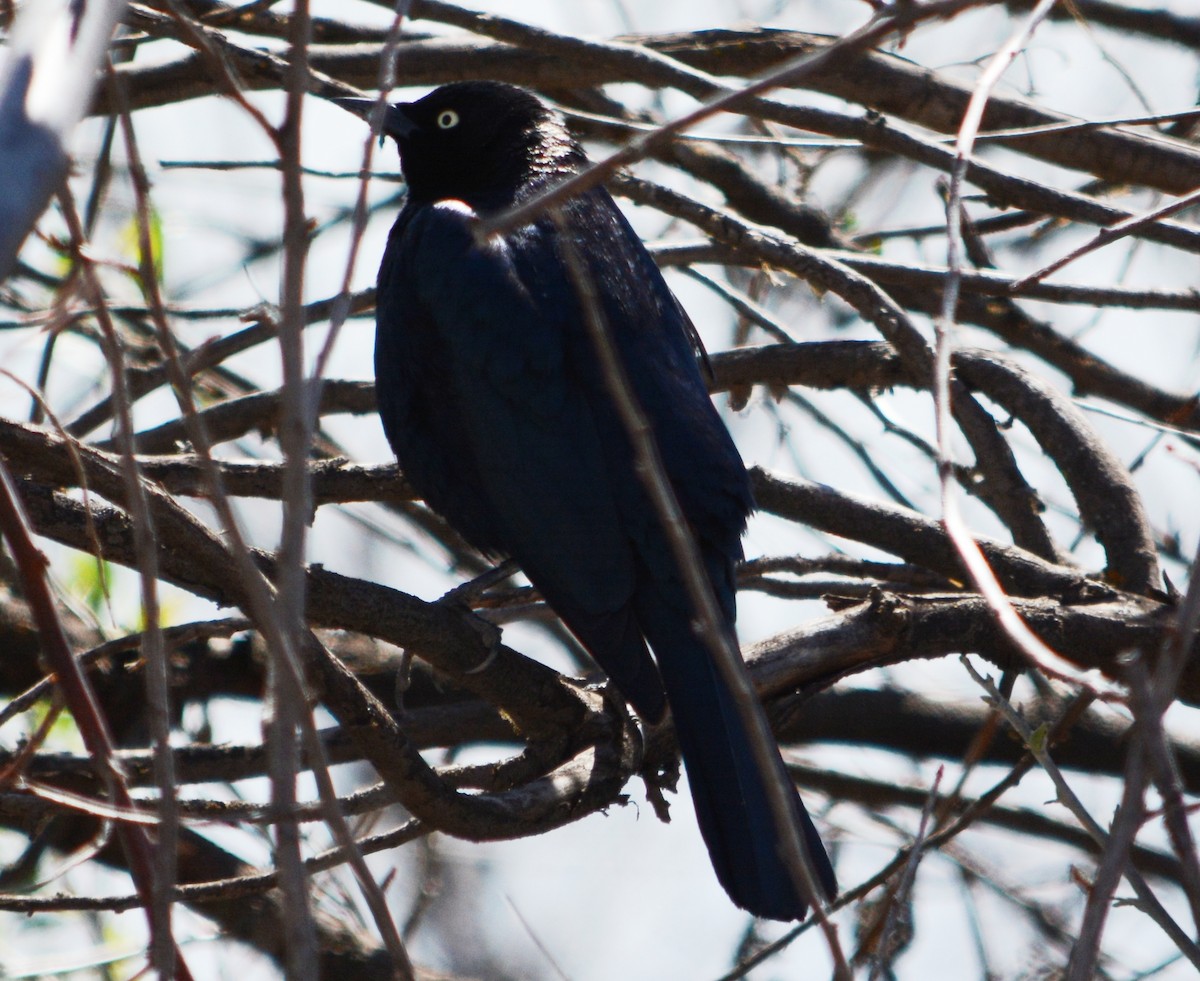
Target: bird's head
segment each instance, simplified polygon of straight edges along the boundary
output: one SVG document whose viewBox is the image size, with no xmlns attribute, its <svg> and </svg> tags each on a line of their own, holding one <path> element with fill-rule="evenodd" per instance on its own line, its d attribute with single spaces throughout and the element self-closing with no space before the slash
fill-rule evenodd
<svg viewBox="0 0 1200 981">
<path fill-rule="evenodd" d="M 508 84 L 490 81 L 472 81 L 447 84 L 414 102 L 386 106 L 381 133 L 396 139 L 410 195 L 417 200 L 461 199 L 480 211 L 508 206 L 539 182 L 539 178 L 570 174 L 584 160 L 583 153 L 568 132 L 560 116 L 530 92 Z M 367 119 L 375 104 L 372 100 L 336 99 L 338 104 Z"/>
</svg>

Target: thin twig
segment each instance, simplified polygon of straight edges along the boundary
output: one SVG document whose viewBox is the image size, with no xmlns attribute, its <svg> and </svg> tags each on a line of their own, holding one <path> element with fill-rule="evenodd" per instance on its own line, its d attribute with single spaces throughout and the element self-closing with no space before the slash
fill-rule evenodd
<svg viewBox="0 0 1200 981">
<path fill-rule="evenodd" d="M 1058 802 L 1067 808 L 1085 830 L 1107 853 L 1109 848 L 1109 835 L 1091 815 L 1071 788 L 1048 752 L 1045 732 L 1033 731 L 1008 701 L 996 689 L 992 683 L 977 672 L 964 655 L 960 661 L 974 681 L 987 692 L 991 703 L 1001 708 L 1007 721 L 1020 736 L 1055 786 Z M 1200 948 L 1175 921 L 1153 893 L 1140 873 L 1121 862 L 1121 871 L 1136 893 L 1142 910 L 1154 920 L 1190 962 L 1200 970 Z M 1124 851 L 1124 845 L 1118 842 L 1117 851 Z"/>
<path fill-rule="evenodd" d="M 108 729 L 90 685 L 72 655 L 69 644 L 46 580 L 47 561 L 31 540 L 28 521 L 20 504 L 12 478 L 5 463 L 0 459 L 0 528 L 22 575 L 23 587 L 38 625 L 43 652 L 52 666 L 98 774 L 119 807 L 132 808 L 132 802 L 114 758 L 114 748 Z M 141 902 L 149 910 L 154 909 L 157 901 L 155 882 L 159 870 L 153 846 L 142 827 L 121 822 L 117 826 Z M 175 955 L 173 969 L 180 981 L 190 981 L 190 972 L 172 938 Z M 166 926 L 150 915 L 151 933 Z"/>
<path fill-rule="evenodd" d="M 875 952 L 869 975 L 869 981 L 876 981 L 882 975 L 891 976 L 891 969 L 893 938 L 900 928 L 901 922 L 910 915 L 904 911 L 911 900 L 911 893 L 919 863 L 924 855 L 928 829 L 938 797 L 938 791 L 945 767 L 939 767 L 927 794 L 914 840 L 911 844 L 901 877 L 887 901 L 887 914 L 877 936 L 874 940 Z"/>
<path fill-rule="evenodd" d="M 1200 189 L 1145 213 L 1131 216 L 1113 225 L 1103 228 L 1088 242 L 1060 258 L 1046 265 L 1011 284 L 1009 291 L 1010 295 L 1020 295 L 1055 272 L 1083 257 L 1113 242 L 1133 234 L 1160 220 L 1180 213 L 1200 204 Z"/>
<path fill-rule="evenodd" d="M 935 322 L 936 337 L 934 383 L 934 397 L 943 523 L 977 589 L 988 599 L 998 620 L 1020 651 L 1039 669 L 1050 675 L 1096 690 L 1097 679 L 1079 671 L 1033 633 L 1017 615 L 961 515 L 953 482 L 952 449 L 951 361 L 953 345 L 952 332 L 957 310 L 961 264 L 960 253 L 961 189 L 974 141 L 992 88 L 1057 0 L 1042 0 L 1022 26 L 993 57 L 974 91 L 959 131 L 957 158 L 947 199 L 947 265 L 949 273 L 944 291 L 940 317 Z"/>
<path fill-rule="evenodd" d="M 133 423 L 126 385 L 126 365 L 119 336 L 107 311 L 100 281 L 89 259 L 82 253 L 86 244 L 82 224 L 69 188 L 65 184 L 58 198 L 81 264 L 81 276 L 90 302 L 95 308 L 112 374 L 122 462 L 121 472 L 129 506 L 146 627 L 143 637 L 143 651 L 147 660 L 146 687 L 151 732 L 155 750 L 155 772 L 159 795 L 159 832 L 154 853 L 155 868 L 153 901 L 148 911 L 152 922 L 150 954 L 153 968 L 169 979 L 182 964 L 172 933 L 170 893 L 176 879 L 176 856 L 178 833 L 178 816 L 174 806 L 175 783 L 170 745 L 170 705 L 167 658 L 161 631 L 158 592 L 159 569 L 157 553 L 157 534 L 133 451 Z M 142 257 L 144 277 L 153 278 L 153 258 L 147 224 L 139 221 L 139 247 Z M 188 972 L 185 965 L 180 972 L 183 977 Z"/>
</svg>

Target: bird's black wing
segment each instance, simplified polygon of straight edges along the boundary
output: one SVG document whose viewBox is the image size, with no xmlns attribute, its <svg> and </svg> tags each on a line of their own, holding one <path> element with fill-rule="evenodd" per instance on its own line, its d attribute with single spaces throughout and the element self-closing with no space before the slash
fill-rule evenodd
<svg viewBox="0 0 1200 981">
<path fill-rule="evenodd" d="M 554 608 L 591 651 L 637 709 L 655 718 L 664 709 L 661 682 L 633 620 L 634 556 L 620 516 L 607 457 L 583 384 L 575 377 L 564 348 L 576 308 L 523 283 L 514 251 L 543 248 L 527 236 L 478 244 L 473 235 L 474 214 L 462 202 L 444 201 L 402 215 L 389 243 L 380 279 L 376 367 L 381 416 L 403 469 L 418 491 L 477 547 L 513 556 Z"/>
<path fill-rule="evenodd" d="M 686 520 L 701 545 L 731 564 L 742 557 L 741 536 L 753 501 L 744 464 L 707 391 L 698 362 L 694 328 L 634 230 L 604 189 L 596 189 L 567 204 L 567 227 L 599 298 L 606 330 L 619 355 L 637 403 L 653 435 L 665 471 Z M 596 362 L 591 337 L 574 338 L 571 358 L 586 379 L 602 442 L 613 467 L 623 475 L 618 491 L 627 531 L 637 542 L 639 553 L 661 579 L 673 577 L 674 561 L 664 545 L 656 509 L 651 506 L 630 459 L 625 426 L 612 409 L 608 383 Z M 575 292 L 560 263 L 539 263 L 552 269 L 563 294 Z M 729 595 L 720 596 L 729 618 L 733 619 L 731 582 Z M 581 312 L 572 324 L 577 335 L 585 330 Z M 573 295 L 563 295 L 559 302 L 578 305 Z M 714 587 L 724 593 L 724 582 L 715 582 Z"/>
</svg>

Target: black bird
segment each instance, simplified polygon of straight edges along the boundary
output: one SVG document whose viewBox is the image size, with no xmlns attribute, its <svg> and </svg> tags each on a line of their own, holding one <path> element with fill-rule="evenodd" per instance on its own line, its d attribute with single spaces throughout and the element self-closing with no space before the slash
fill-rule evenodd
<svg viewBox="0 0 1200 981">
<path fill-rule="evenodd" d="M 605 190 L 598 187 L 563 202 L 557 221 L 549 215 L 481 245 L 472 227 L 582 170 L 588 161 L 559 116 L 532 94 L 507 84 L 480 81 L 449 84 L 416 101 L 387 107 L 382 132 L 396 140 L 409 194 L 388 239 L 378 278 L 375 362 L 379 410 L 386 435 L 412 487 L 472 545 L 487 555 L 512 557 L 643 718 L 655 723 L 670 706 L 702 833 L 719 879 L 735 903 L 759 916 L 788 920 L 803 918 L 807 906 L 779 856 L 779 841 L 800 829 L 812 865 L 829 896 L 837 894 L 832 865 L 797 795 L 792 825 L 780 829 L 731 695 L 692 623 L 696 617 L 665 533 L 634 465 L 631 441 L 613 403 L 577 290 L 580 268 L 595 287 L 600 313 L 644 415 L 732 636 L 735 613 L 734 571 L 752 498 L 744 466 L 708 395 L 699 370 L 695 330 L 639 239 Z M 339 98 L 337 104 L 366 117 L 374 102 Z M 571 235 L 573 258 L 564 257 L 563 231 Z"/>
</svg>

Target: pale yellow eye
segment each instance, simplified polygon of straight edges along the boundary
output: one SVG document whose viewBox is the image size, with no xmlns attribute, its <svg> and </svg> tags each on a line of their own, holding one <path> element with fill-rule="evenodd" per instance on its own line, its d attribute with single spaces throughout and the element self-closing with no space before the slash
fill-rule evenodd
<svg viewBox="0 0 1200 981">
<path fill-rule="evenodd" d="M 447 109 L 439 113 L 436 120 L 438 127 L 442 129 L 449 129 L 458 125 L 459 121 L 459 116 L 455 111 Z"/>
</svg>

